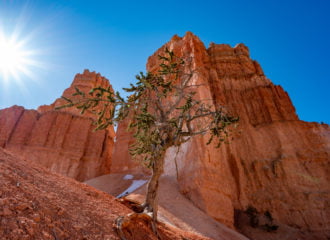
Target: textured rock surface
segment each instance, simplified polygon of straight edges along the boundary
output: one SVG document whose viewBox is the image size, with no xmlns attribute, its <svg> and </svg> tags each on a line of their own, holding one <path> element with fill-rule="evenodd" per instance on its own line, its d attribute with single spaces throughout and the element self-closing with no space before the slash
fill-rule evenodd
<svg viewBox="0 0 330 240">
<path fill-rule="evenodd" d="M 141 166 L 141 164 L 136 160 L 132 158 L 129 152 L 129 146 L 134 143 L 134 139 L 131 132 L 128 129 L 128 124 L 129 120 L 127 119 L 119 124 L 116 133 L 116 143 L 115 141 L 112 157 L 111 173 L 143 173 L 147 172 L 147 169 Z"/>
<path fill-rule="evenodd" d="M 242 44 L 233 47 L 223 44 L 211 44 L 207 50 L 203 43 L 195 36 L 189 32 L 182 38 L 176 36 L 148 59 L 147 67 L 150 72 L 156 70 L 159 64 L 157 55 L 164 53 L 165 46 L 173 50 L 177 55 L 192 59 L 192 68 L 197 71 L 195 83 L 203 85 L 198 89 L 197 96 L 202 99 L 213 99 L 214 104 L 226 106 L 231 113 L 240 117 L 240 126 L 232 141 L 218 149 L 213 146 L 205 146 L 208 137 L 198 137 L 182 146 L 177 156 L 179 183 L 181 191 L 195 203 L 198 207 L 217 220 L 231 227 L 237 227 L 248 236 L 257 239 L 264 239 L 265 235 L 255 235 L 243 229 L 240 216 L 250 207 L 254 207 L 261 215 L 268 212 L 281 227 L 268 239 L 283 239 L 281 234 L 302 239 L 327 239 L 330 234 L 330 188 L 329 179 L 330 129 L 328 125 L 300 121 L 288 95 L 281 87 L 273 84 L 267 79 L 258 63 L 250 58 L 248 48 Z M 175 177 L 176 169 L 173 160 L 176 154 L 176 149 L 171 149 L 167 152 L 166 165 L 166 174 Z M 118 136 L 117 149 L 122 146 Z M 127 161 L 126 165 L 130 167 L 129 158 L 120 161 Z M 266 232 L 257 227 L 256 230 Z"/>
<path fill-rule="evenodd" d="M 114 135 L 114 131 L 111 126 L 107 130 L 101 131 L 93 132 L 94 126 L 90 117 L 86 116 L 81 116 L 76 109 L 70 108 L 59 111 L 53 111 L 54 107 L 64 104 L 63 99 L 57 99 L 54 104 L 39 107 L 38 111 L 34 110 L 26 110 L 22 107 L 15 106 L 6 109 L 0 110 L 0 147 L 3 147 L 24 158 L 37 163 L 53 171 L 76 179 L 82 181 L 101 175 L 109 173 L 110 169 Z M 77 74 L 70 88 L 66 89 L 62 95 L 69 97 L 75 92 L 74 87 L 78 87 L 81 91 L 88 91 L 93 87 L 99 84 L 105 87 L 109 86 L 109 81 L 97 74 L 86 71 L 82 74 Z"/>
<path fill-rule="evenodd" d="M 0 193 L 0 239 L 11 239 L 15 240 L 28 239 L 40 239 L 44 240 L 65 239 L 108 240 L 120 240 L 113 226 L 116 218 L 133 212 L 121 204 L 111 196 L 86 185 L 60 175 L 52 173 L 36 164 L 21 159 L 14 156 L 7 151 L 0 148 L 0 180 L 1 184 Z M 123 226 L 126 240 L 156 240 L 158 239 L 146 222 L 134 218 L 132 222 Z M 185 239 L 210 240 L 207 238 L 160 223 L 158 226 L 158 231 L 162 239 L 167 240 L 180 240 Z"/>
</svg>

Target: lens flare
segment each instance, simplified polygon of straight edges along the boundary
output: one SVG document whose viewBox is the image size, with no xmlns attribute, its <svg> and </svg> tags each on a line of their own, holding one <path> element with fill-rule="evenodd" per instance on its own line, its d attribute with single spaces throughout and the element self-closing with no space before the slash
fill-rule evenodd
<svg viewBox="0 0 330 240">
<path fill-rule="evenodd" d="M 8 41 L 6 39 L 2 38 L 1 40 L 0 38 L 0 71 L 4 78 L 8 78 L 8 75 L 13 75 L 18 72 L 20 68 L 24 67 L 24 62 L 26 62 L 24 51 L 25 50 L 21 49 L 17 43 Z"/>
<path fill-rule="evenodd" d="M 33 58 L 35 58 L 37 54 L 37 51 L 31 49 L 27 49 L 28 47 L 26 43 L 27 39 L 18 40 L 17 34 L 13 34 L 8 36 L 1 31 L 0 32 L 0 85 L 8 86 L 9 84 L 14 83 L 19 86 L 24 92 L 26 89 L 24 82 L 27 78 L 31 79 L 34 81 L 36 80 L 33 74 L 31 69 L 34 67 L 39 67 L 43 65 Z"/>
</svg>

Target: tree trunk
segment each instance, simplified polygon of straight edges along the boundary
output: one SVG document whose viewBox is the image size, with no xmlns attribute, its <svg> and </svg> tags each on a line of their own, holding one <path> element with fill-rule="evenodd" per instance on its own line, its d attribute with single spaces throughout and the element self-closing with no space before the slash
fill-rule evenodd
<svg viewBox="0 0 330 240">
<path fill-rule="evenodd" d="M 157 219 L 158 203 L 158 193 L 159 179 L 162 174 L 164 170 L 164 159 L 165 155 L 161 154 L 160 158 L 155 161 L 152 168 L 152 176 L 148 184 L 146 200 L 144 204 L 144 209 L 148 212 L 152 212 L 152 216 L 154 221 L 158 220 Z"/>
</svg>

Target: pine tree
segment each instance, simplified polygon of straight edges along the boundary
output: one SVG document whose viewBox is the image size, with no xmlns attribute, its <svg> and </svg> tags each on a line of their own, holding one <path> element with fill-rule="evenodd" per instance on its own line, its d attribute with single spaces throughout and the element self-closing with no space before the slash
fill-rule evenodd
<svg viewBox="0 0 330 240">
<path fill-rule="evenodd" d="M 127 118 L 131 119 L 129 129 L 133 132 L 135 140 L 134 144 L 130 146 L 130 153 L 135 157 L 139 157 L 145 165 L 151 169 L 152 175 L 148 184 L 146 200 L 142 207 L 144 211 L 151 214 L 154 221 L 157 221 L 157 210 L 158 206 L 157 195 L 159 179 L 163 172 L 165 154 L 166 150 L 173 146 L 178 147 L 194 136 L 208 134 L 209 138 L 208 144 L 215 140 L 217 147 L 229 137 L 230 127 L 238 122 L 238 118 L 229 115 L 222 106 L 214 106 L 212 99 L 198 99 L 195 92 L 199 86 L 191 82 L 196 73 L 190 67 L 190 62 L 178 57 L 171 50 L 165 49 L 165 56 L 158 56 L 161 61 L 158 72 L 154 73 L 141 73 L 136 76 L 137 82 L 124 90 L 130 94 L 126 99 L 122 98 L 118 92 L 114 93 L 110 88 L 95 87 L 87 95 L 76 88 L 75 100 L 63 97 L 67 104 L 60 107 L 76 107 L 81 110 L 82 115 L 86 110 L 93 112 L 97 116 L 96 125 L 96 130 L 104 129 Z"/>
</svg>

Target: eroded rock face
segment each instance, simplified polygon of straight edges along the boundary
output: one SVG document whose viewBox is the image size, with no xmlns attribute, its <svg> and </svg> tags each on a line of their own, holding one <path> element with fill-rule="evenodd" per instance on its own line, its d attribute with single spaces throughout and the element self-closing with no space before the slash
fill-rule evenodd
<svg viewBox="0 0 330 240">
<path fill-rule="evenodd" d="M 54 107 L 64 104 L 63 99 L 58 99 L 51 105 L 40 106 L 38 110 L 27 110 L 22 107 L 15 106 L 6 109 L 0 110 L 0 147 L 3 147 L 24 158 L 37 163 L 53 171 L 76 179 L 82 181 L 98 176 L 109 173 L 114 139 L 114 131 L 112 127 L 102 131 L 92 131 L 96 127 L 92 124 L 92 120 L 88 114 L 81 116 L 75 108 L 69 108 L 58 111 L 54 111 Z M 75 92 L 74 87 L 78 87 L 81 91 L 88 91 L 93 87 L 99 85 L 106 87 L 110 86 L 108 80 L 95 73 L 85 70 L 84 74 L 77 74 L 70 88 L 66 89 L 62 95 L 69 97 Z"/>
<path fill-rule="evenodd" d="M 178 178 L 181 190 L 188 197 L 200 208 L 217 220 L 233 228 L 242 226 L 235 219 L 234 213 L 243 212 L 252 207 L 262 214 L 268 212 L 275 221 L 282 226 L 278 233 L 283 229 L 302 239 L 328 239 L 330 232 L 330 212 L 329 203 L 330 188 L 329 179 L 330 127 L 325 124 L 310 123 L 299 120 L 289 97 L 282 87 L 274 85 L 264 74 L 259 64 L 250 58 L 248 48 L 242 44 L 233 47 L 223 44 L 211 44 L 207 50 L 203 43 L 191 33 L 187 33 L 183 38 L 176 36 L 152 55 L 148 60 L 147 67 L 149 71 L 155 71 L 159 65 L 158 55 L 164 55 L 165 46 L 172 50 L 179 56 L 192 59 L 191 67 L 198 72 L 194 80 L 196 84 L 201 84 L 196 95 L 201 99 L 212 99 L 214 104 L 226 106 L 227 110 L 240 118 L 239 130 L 233 135 L 234 139 L 228 144 L 224 144 L 218 149 L 213 146 L 206 146 L 207 137 L 197 137 L 191 141 L 181 146 L 180 150 L 177 156 L 178 174 L 173 160 L 177 153 L 177 149 L 170 149 L 167 153 L 165 174 Z M 116 141 L 117 148 L 121 147 L 121 141 Z M 127 161 L 126 166 L 130 164 L 128 158 L 120 161 Z M 249 236 L 258 239 L 254 235 L 244 232 Z"/>
<path fill-rule="evenodd" d="M 133 133 L 128 129 L 129 117 L 123 121 L 119 123 L 116 133 L 116 140 L 114 146 L 112 157 L 111 173 L 144 173 L 148 174 L 149 173 L 148 169 L 142 166 L 139 161 L 131 156 L 129 151 L 130 147 L 134 142 Z"/>
</svg>

